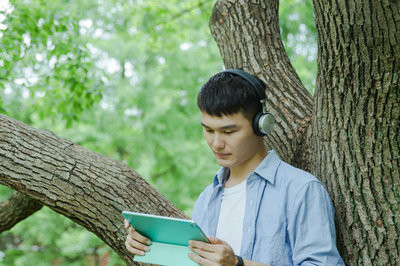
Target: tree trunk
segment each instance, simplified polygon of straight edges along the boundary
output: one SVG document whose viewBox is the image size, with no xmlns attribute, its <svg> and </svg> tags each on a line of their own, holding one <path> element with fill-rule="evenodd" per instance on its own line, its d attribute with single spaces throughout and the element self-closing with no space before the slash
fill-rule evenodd
<svg viewBox="0 0 400 266">
<path fill-rule="evenodd" d="M 60 138 L 48 131 L 40 131 L 0 114 L 0 183 L 10 187 L 25 194 L 76 222 L 95 234 L 118 253 L 121 258 L 128 264 L 132 264 L 132 257 L 125 248 L 125 232 L 121 211 L 130 210 L 177 217 L 185 217 L 185 215 L 153 188 L 135 172 L 123 164 L 88 150 L 69 141 Z"/>
<path fill-rule="evenodd" d="M 399 86 L 400 56 L 400 1 L 320 1 L 314 0 L 317 30 L 319 38 L 318 71 L 313 122 L 315 174 L 322 178 L 331 193 L 337 211 L 336 220 L 341 254 L 349 264 L 384 265 L 399 263 L 400 244 L 399 239 L 400 222 L 399 215 L 399 149 L 400 93 Z"/>
<path fill-rule="evenodd" d="M 274 148 L 284 160 L 298 167 L 310 171 L 323 181 L 333 200 L 336 210 L 336 225 L 338 233 L 338 247 L 346 264 L 373 264 L 382 265 L 399 263 L 399 183 L 399 147 L 400 95 L 399 91 L 400 49 L 400 28 L 399 1 L 330 1 L 314 0 L 316 23 L 319 36 L 318 75 L 314 100 L 307 93 L 290 63 L 282 45 L 278 22 L 278 0 L 233 1 L 219 0 L 215 5 L 210 22 L 211 31 L 219 47 L 226 67 L 243 68 L 256 75 L 267 83 L 267 106 L 277 119 L 278 124 L 274 133 L 266 137 L 267 148 Z"/>
</svg>

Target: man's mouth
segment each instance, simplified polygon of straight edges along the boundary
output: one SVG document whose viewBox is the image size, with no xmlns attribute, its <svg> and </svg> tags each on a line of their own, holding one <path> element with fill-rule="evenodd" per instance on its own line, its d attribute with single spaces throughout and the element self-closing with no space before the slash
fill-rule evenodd
<svg viewBox="0 0 400 266">
<path fill-rule="evenodd" d="M 224 159 L 226 158 L 231 154 L 227 153 L 221 153 L 215 152 L 215 155 L 219 158 Z"/>
</svg>

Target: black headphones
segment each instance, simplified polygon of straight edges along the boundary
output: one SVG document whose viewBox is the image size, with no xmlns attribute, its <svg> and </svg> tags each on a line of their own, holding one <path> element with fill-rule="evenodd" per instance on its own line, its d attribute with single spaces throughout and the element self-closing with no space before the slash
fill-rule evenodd
<svg viewBox="0 0 400 266">
<path fill-rule="evenodd" d="M 260 100 L 262 107 L 262 111 L 256 114 L 253 119 L 253 129 L 254 133 L 258 136 L 264 136 L 271 133 L 273 131 L 275 120 L 272 114 L 266 111 L 265 105 L 266 97 L 264 89 L 262 85 L 259 80 L 252 75 L 240 69 L 228 69 L 219 73 L 229 73 L 240 76 L 248 82 L 255 90 Z"/>
</svg>

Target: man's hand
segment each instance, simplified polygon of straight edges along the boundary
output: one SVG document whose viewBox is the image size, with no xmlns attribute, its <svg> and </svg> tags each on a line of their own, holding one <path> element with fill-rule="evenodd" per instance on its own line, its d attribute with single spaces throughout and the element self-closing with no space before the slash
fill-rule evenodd
<svg viewBox="0 0 400 266">
<path fill-rule="evenodd" d="M 196 262 L 204 266 L 207 265 L 222 265 L 231 266 L 237 264 L 237 259 L 230 245 L 222 240 L 216 238 L 208 237 L 210 244 L 204 242 L 191 240 L 189 243 L 189 248 L 194 252 L 198 254 L 198 255 L 191 253 L 188 254 L 189 257 Z"/>
<path fill-rule="evenodd" d="M 126 228 L 128 233 L 125 244 L 128 251 L 136 255 L 144 255 L 145 253 L 146 252 L 150 250 L 148 246 L 149 245 L 151 244 L 151 241 L 147 238 L 138 233 L 129 223 L 125 218 L 124 222 L 125 230 Z"/>
</svg>

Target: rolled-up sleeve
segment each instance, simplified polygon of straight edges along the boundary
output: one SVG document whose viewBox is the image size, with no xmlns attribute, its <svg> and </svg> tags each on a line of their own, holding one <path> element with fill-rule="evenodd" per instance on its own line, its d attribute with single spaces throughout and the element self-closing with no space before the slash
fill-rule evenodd
<svg viewBox="0 0 400 266">
<path fill-rule="evenodd" d="M 330 198 L 327 192 L 321 183 L 317 181 L 311 181 L 302 186 L 297 192 L 289 210 L 290 214 L 288 217 L 288 229 L 291 248 L 293 253 L 292 257 L 294 265 L 345 265 L 339 254 L 336 245 L 336 235 L 334 221 L 334 209 Z"/>
</svg>

